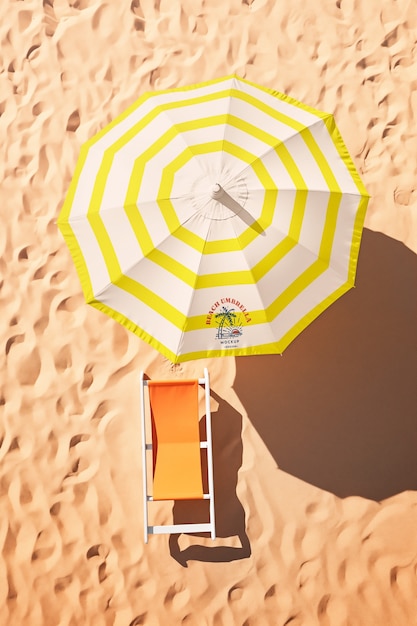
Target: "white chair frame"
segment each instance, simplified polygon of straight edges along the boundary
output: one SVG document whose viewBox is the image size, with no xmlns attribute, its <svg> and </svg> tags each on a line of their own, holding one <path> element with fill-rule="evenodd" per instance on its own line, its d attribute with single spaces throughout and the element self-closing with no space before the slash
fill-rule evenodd
<svg viewBox="0 0 417 626">
<path fill-rule="evenodd" d="M 146 408 L 145 389 L 148 382 L 144 377 L 144 372 L 140 372 L 141 402 L 142 465 L 143 481 L 143 503 L 144 525 L 144 540 L 147 544 L 149 534 L 161 534 L 194 533 L 206 532 L 210 533 L 211 539 L 216 539 L 215 520 L 214 497 L 213 461 L 212 444 L 212 435 L 210 401 L 210 385 L 208 368 L 204 368 L 204 377 L 198 379 L 199 385 L 204 386 L 205 391 L 206 431 L 206 441 L 200 441 L 200 448 L 207 448 L 208 492 L 203 494 L 203 498 L 209 500 L 209 522 L 192 524 L 149 525 L 149 512 L 148 507 L 150 502 L 154 501 L 153 496 L 148 494 L 148 467 L 147 450 L 152 450 L 152 442 L 148 442 L 145 415 Z"/>
</svg>

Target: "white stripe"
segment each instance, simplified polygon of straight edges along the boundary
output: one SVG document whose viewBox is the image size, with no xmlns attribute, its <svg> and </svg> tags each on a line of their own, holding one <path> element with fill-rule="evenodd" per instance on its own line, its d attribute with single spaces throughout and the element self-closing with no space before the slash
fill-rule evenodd
<svg viewBox="0 0 417 626">
<path fill-rule="evenodd" d="M 171 122 L 171 125 L 187 122 L 193 120 L 212 116 L 223 115 L 228 112 L 230 104 L 230 96 L 220 98 L 193 104 L 192 106 L 179 106 L 175 108 L 166 109 L 164 113 Z M 191 91 L 190 97 L 194 98 L 197 94 Z M 226 89 L 225 83 L 223 84 L 221 90 Z M 183 94 L 182 100 L 186 99 L 187 95 Z"/>
<path fill-rule="evenodd" d="M 193 271 L 197 272 L 201 258 L 201 255 L 198 251 L 174 236 L 169 236 L 158 245 L 158 250 L 185 266 Z M 167 280 L 169 280 L 169 276 L 167 276 Z"/>
<path fill-rule="evenodd" d="M 128 271 L 127 275 L 135 280 L 151 291 L 157 294 L 168 303 L 186 315 L 188 311 L 188 306 L 193 294 L 193 288 L 185 283 L 174 275 L 167 272 L 157 264 L 153 263 L 146 258 Z"/>
<path fill-rule="evenodd" d="M 95 183 L 97 174 L 102 161 L 103 155 L 102 151 L 95 146 L 92 146 L 89 150 L 76 187 L 70 214 L 70 219 L 84 215 L 87 212 Z"/>
<path fill-rule="evenodd" d="M 267 308 L 276 298 L 278 294 L 282 293 L 305 271 L 312 265 L 317 258 L 316 255 L 303 247 L 297 246 L 288 252 L 257 284 L 257 288 L 261 296 L 264 308 Z"/>
<path fill-rule="evenodd" d="M 318 255 L 323 235 L 323 231 L 325 226 L 328 209 L 328 205 L 331 193 L 323 191 L 324 192 L 309 192 L 307 196 L 304 215 L 299 240 L 300 244 L 313 252 L 316 257 Z"/>
<path fill-rule="evenodd" d="M 359 193 L 356 185 L 345 163 L 337 150 L 335 145 L 324 123 L 320 123 L 311 128 L 310 130 L 313 135 L 316 142 L 323 153 L 331 167 L 332 172 L 337 180 L 339 185 L 344 192 L 349 193 L 357 194 Z"/>
<path fill-rule="evenodd" d="M 335 231 L 331 259 L 331 266 L 343 277 L 347 280 L 349 272 L 351 248 L 358 206 L 358 196 L 347 195 L 343 195 L 339 210 L 338 218 Z"/>
<path fill-rule="evenodd" d="M 110 283 L 110 278 L 95 235 L 88 221 L 83 219 L 71 222 L 71 226 L 82 252 L 89 273 L 93 294 L 98 292 Z"/>
<path fill-rule="evenodd" d="M 276 97 L 264 90 L 240 81 L 238 81 L 238 88 L 245 93 L 253 96 L 265 104 L 300 122 L 302 124 L 306 126 L 313 124 L 318 118 L 316 115 Z"/>
<path fill-rule="evenodd" d="M 112 284 L 105 293 L 101 294 L 100 301 L 120 312 L 133 322 L 167 347 L 172 352 L 176 353 L 182 334 L 180 330 L 166 319 L 163 314 L 150 308 L 127 292 Z"/>
<path fill-rule="evenodd" d="M 297 324 L 300 320 L 339 288 L 343 282 L 337 274 L 330 269 L 320 276 L 312 283 L 296 298 L 272 321 L 271 325 L 273 332 L 277 339 L 281 338 Z"/>
<path fill-rule="evenodd" d="M 122 271 L 125 272 L 143 258 L 143 254 L 124 210 L 122 208 L 118 209 L 102 211 L 101 217 L 109 235 Z"/>
<path fill-rule="evenodd" d="M 221 274 L 225 272 L 241 272 L 248 268 L 247 261 L 242 251 L 240 250 L 230 252 L 206 255 L 202 255 L 199 270 L 199 275 L 202 276 L 214 273 Z"/>
<path fill-rule="evenodd" d="M 284 141 L 295 134 L 297 131 L 287 124 L 279 120 L 253 105 L 236 97 L 232 97 L 229 101 L 229 110 L 230 114 L 249 123 L 263 131 L 274 137 L 279 141 Z M 233 142 L 233 135 L 236 129 L 234 126 L 228 126 L 226 138 Z M 280 111 L 280 103 L 277 99 L 273 110 Z M 262 106 L 263 94 L 258 93 L 257 97 L 259 102 Z"/>
</svg>

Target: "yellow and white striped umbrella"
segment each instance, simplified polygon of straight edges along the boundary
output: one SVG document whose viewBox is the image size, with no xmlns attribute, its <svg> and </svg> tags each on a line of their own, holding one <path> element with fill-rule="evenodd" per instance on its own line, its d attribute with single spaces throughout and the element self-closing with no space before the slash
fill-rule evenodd
<svg viewBox="0 0 417 626">
<path fill-rule="evenodd" d="M 265 89 L 235 75 L 187 87 L 144 94 L 126 111 L 84 144 L 58 223 L 72 255 L 88 303 L 111 316 L 175 362 L 210 356 L 279 353 L 320 313 L 353 285 L 368 196 L 331 115 L 314 109 L 276 91 Z"/>
</svg>

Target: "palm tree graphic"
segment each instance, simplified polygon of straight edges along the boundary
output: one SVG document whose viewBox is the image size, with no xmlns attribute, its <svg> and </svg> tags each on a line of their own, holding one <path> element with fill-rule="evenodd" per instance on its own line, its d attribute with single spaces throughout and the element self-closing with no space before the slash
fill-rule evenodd
<svg viewBox="0 0 417 626">
<path fill-rule="evenodd" d="M 220 312 L 216 313 L 215 316 L 216 320 L 219 320 L 218 330 L 216 338 L 220 338 L 220 339 L 224 337 L 224 327 L 227 322 L 231 326 L 233 326 L 236 318 L 236 313 L 234 313 L 234 309 L 228 309 L 227 307 L 223 306 Z"/>
</svg>

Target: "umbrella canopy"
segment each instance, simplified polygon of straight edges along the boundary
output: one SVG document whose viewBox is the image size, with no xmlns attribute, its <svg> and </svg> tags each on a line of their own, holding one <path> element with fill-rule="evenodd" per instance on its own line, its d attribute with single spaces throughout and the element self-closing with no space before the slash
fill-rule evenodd
<svg viewBox="0 0 417 626">
<path fill-rule="evenodd" d="M 281 93 L 261 87 L 234 75 L 192 86 L 144 94 L 131 107 L 83 145 L 58 223 L 74 260 L 87 302 L 117 320 L 174 362 L 212 356 L 281 353 L 292 340 L 329 305 L 353 286 L 368 196 L 331 114 L 320 112 Z"/>
</svg>

